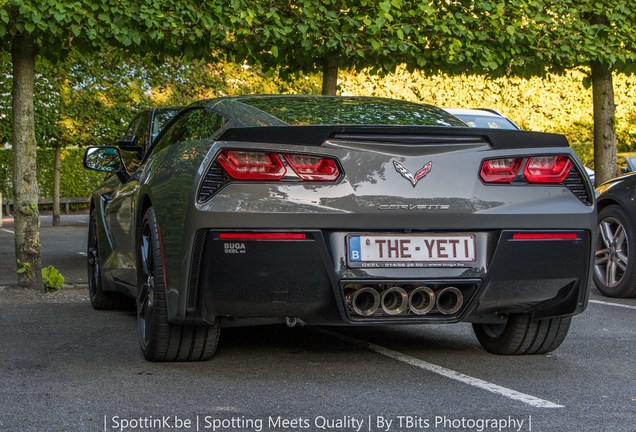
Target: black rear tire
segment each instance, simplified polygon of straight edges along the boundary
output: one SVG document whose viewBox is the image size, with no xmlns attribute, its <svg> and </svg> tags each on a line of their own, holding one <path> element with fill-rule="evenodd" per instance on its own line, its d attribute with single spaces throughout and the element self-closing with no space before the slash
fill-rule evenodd
<svg viewBox="0 0 636 432">
<path fill-rule="evenodd" d="M 634 252 L 636 244 L 636 228 L 624 210 L 619 205 L 612 205 L 602 209 L 599 214 L 598 236 L 595 257 L 593 279 L 596 286 L 603 295 L 620 298 L 636 296 L 636 265 L 634 261 L 636 256 Z"/>
<path fill-rule="evenodd" d="M 151 206 L 145 213 L 141 226 L 138 247 L 137 265 L 138 271 L 138 288 L 137 311 L 140 345 L 144 356 L 147 360 L 161 362 L 188 361 L 203 361 L 212 358 L 216 351 L 220 330 L 218 321 L 213 325 L 180 325 L 168 323 L 166 291 L 164 277 L 164 267 L 160 243 L 158 226 L 153 208 Z"/>
<path fill-rule="evenodd" d="M 122 300 L 119 294 L 114 292 L 104 291 L 103 286 L 100 257 L 96 211 L 94 209 L 90 212 L 87 254 L 87 269 L 88 273 L 87 277 L 88 281 L 89 297 L 93 308 L 97 310 L 110 310 L 118 308 L 122 306 Z"/>
<path fill-rule="evenodd" d="M 473 324 L 473 329 L 478 340 L 484 349 L 491 353 L 503 355 L 516 355 L 545 354 L 558 348 L 564 340 L 570 327 L 571 317 L 563 317 L 538 320 L 532 320 L 530 315 L 521 314 L 510 316 L 505 324 Z"/>
</svg>

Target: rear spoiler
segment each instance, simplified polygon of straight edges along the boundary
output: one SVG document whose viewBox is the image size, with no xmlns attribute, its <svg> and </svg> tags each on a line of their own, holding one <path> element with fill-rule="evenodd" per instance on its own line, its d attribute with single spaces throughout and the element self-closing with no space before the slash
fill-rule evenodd
<svg viewBox="0 0 636 432">
<path fill-rule="evenodd" d="M 276 126 L 229 128 L 216 141 L 235 141 L 314 146 L 319 146 L 329 139 L 336 140 L 377 142 L 401 144 L 437 144 L 486 143 L 491 145 L 495 149 L 509 149 L 543 147 L 570 147 L 564 135 L 547 133 L 513 130 L 450 127 L 408 126 L 321 126 Z"/>
</svg>

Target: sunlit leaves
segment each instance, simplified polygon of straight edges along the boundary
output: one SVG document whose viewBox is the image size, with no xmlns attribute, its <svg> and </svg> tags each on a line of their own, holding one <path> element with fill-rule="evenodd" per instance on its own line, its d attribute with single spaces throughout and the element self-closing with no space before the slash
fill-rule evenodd
<svg viewBox="0 0 636 432">
<path fill-rule="evenodd" d="M 291 3 L 280 0 L 268 1 L 230 0 L 233 8 L 239 12 L 232 19 L 235 34 L 239 43 L 232 51 L 235 59 L 243 59 L 260 64 L 267 69 L 282 66 L 291 72 L 301 70 L 310 71 L 320 67 L 323 57 L 336 54 L 343 65 L 359 66 L 374 65 L 391 67 L 398 61 L 414 62 L 413 58 L 419 50 L 413 37 L 414 29 L 423 17 L 415 11 L 412 2 L 400 0 L 385 0 L 378 2 L 346 0 L 342 1 L 328 0 L 318 2 L 314 0 L 301 0 Z M 271 46 L 277 46 L 277 51 L 272 51 Z M 242 11 L 254 11 L 249 15 Z"/>
<path fill-rule="evenodd" d="M 229 10 L 223 1 L 209 1 L 177 2 L 166 0 L 156 0 L 141 2 L 130 0 L 85 0 L 81 1 L 43 0 L 11 0 L 0 5 L 0 35 L 29 34 L 34 36 L 41 54 L 54 57 L 63 49 L 76 48 L 87 50 L 101 50 L 106 43 L 139 52 L 174 55 L 188 55 L 192 57 L 209 57 L 213 49 L 224 46 L 226 41 Z"/>
</svg>

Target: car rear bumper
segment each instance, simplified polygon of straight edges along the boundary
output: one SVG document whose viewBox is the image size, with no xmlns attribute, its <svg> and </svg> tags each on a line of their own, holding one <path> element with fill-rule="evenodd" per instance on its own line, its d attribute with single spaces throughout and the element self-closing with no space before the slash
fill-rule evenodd
<svg viewBox="0 0 636 432">
<path fill-rule="evenodd" d="M 289 232 L 306 234 L 306 239 L 222 239 L 220 234 L 245 231 L 200 229 L 195 234 L 186 289 L 179 290 L 179 307 L 172 319 L 176 322 L 211 322 L 219 317 L 227 325 L 268 321 L 280 321 L 291 318 L 310 324 L 349 325 L 473 322 L 495 322 L 510 313 L 530 313 L 537 319 L 577 314 L 585 309 L 589 288 L 592 235 L 589 230 L 568 230 L 576 237 L 572 239 L 515 239 L 511 230 L 477 232 L 476 236 L 477 258 L 475 262 L 457 267 L 434 266 L 403 268 L 355 268 L 348 263 L 346 235 L 353 231 L 294 230 Z M 406 308 L 382 308 L 392 302 L 384 293 L 391 288 L 396 292 L 385 294 L 399 303 L 400 297 L 406 301 Z M 419 296 L 424 292 L 433 303 L 429 311 L 425 301 L 415 308 L 414 297 L 416 290 Z M 373 314 L 353 306 L 368 300 Z M 379 298 L 381 303 L 376 307 L 371 303 Z"/>
</svg>

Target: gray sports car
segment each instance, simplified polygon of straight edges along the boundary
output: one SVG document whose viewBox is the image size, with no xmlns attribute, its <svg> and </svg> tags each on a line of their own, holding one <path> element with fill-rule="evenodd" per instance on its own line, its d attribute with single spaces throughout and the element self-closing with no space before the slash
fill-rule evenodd
<svg viewBox="0 0 636 432">
<path fill-rule="evenodd" d="M 302 96 L 244 96 L 201 101 L 188 106 L 172 119 L 144 155 L 136 172 L 126 172 L 117 147 L 91 147 L 86 150 L 85 167 L 113 173 L 92 195 L 88 251 L 90 298 L 96 310 L 117 307 L 122 294 L 136 299 L 141 350 L 146 359 L 157 361 L 206 360 L 214 355 L 221 327 L 272 323 L 363 326 L 472 322 L 478 340 L 488 352 L 500 354 L 538 354 L 555 350 L 566 337 L 572 316 L 583 311 L 587 304 L 596 217 L 593 188 L 564 136 L 532 132 L 469 128 L 452 114 L 428 105 L 378 98 Z"/>
</svg>

